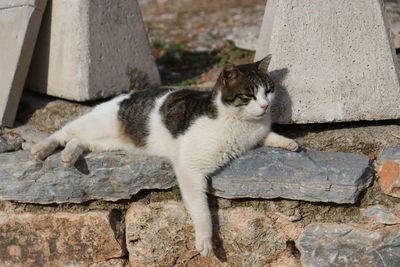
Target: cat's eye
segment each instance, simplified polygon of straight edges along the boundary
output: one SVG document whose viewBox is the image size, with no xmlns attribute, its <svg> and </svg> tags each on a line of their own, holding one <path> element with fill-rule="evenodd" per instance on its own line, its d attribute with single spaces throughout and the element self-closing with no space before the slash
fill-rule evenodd
<svg viewBox="0 0 400 267">
<path fill-rule="evenodd" d="M 248 100 L 255 99 L 256 97 L 254 95 L 250 94 L 245 94 L 237 96 L 241 98 L 241 99 Z"/>
<path fill-rule="evenodd" d="M 270 82 L 267 82 L 267 86 L 265 92 L 267 94 L 273 92 L 274 88 L 274 84 Z"/>
</svg>

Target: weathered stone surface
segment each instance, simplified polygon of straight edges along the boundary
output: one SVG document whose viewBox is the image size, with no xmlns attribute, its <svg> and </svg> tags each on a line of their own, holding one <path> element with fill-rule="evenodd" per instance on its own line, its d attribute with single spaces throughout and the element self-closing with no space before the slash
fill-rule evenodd
<svg viewBox="0 0 400 267">
<path fill-rule="evenodd" d="M 343 224 L 312 224 L 306 228 L 297 241 L 297 246 L 301 254 L 301 262 L 303 266 L 313 267 L 338 266 L 352 266 L 375 267 L 379 266 L 386 267 L 393 267 L 400 266 L 400 226 L 395 226 L 387 227 L 374 231 L 366 230 Z"/>
<path fill-rule="evenodd" d="M 383 193 L 396 197 L 400 197 L 400 147 L 393 147 L 389 148 L 385 148 L 378 158 L 378 167 L 377 165 L 380 186 Z"/>
<path fill-rule="evenodd" d="M 0 71 L 0 125 L 12 127 L 14 122 L 15 117 L 29 67 L 34 49 L 42 17 L 47 0 L 2 0 L 0 4 Z"/>
<path fill-rule="evenodd" d="M 183 203 L 174 201 L 145 204 L 136 202 L 132 204 L 126 215 L 126 228 L 127 246 L 131 266 L 179 266 L 187 264 L 191 266 L 264 266 L 286 249 L 286 240 L 274 225 L 274 221 L 264 212 L 255 210 L 249 207 L 237 207 L 233 209 L 219 209 L 217 215 L 215 210 L 213 216 L 216 227 L 214 235 L 215 248 L 214 253 L 218 256 L 206 257 L 201 257 L 194 247 L 193 229 L 191 221 L 184 208 Z"/>
<path fill-rule="evenodd" d="M 141 88 L 150 85 L 158 85 L 160 80 L 143 23 L 139 7 L 136 0 L 121 0 L 117 3 L 105 0 L 92 1 L 82 0 L 73 1 L 65 0 L 52 0 L 46 10 L 27 81 L 27 88 L 32 90 L 67 99 L 81 101 L 108 97 L 126 91 L 131 87 Z"/>
<path fill-rule="evenodd" d="M 126 252 L 124 246 L 124 242 L 123 238 L 124 234 L 116 231 L 121 223 L 118 217 L 109 212 L 89 212 L 82 214 L 64 213 L 42 214 L 23 213 L 10 215 L 9 213 L 0 212 L 0 266 L 86 266 L 90 264 L 124 256 Z"/>
<path fill-rule="evenodd" d="M 24 202 L 42 203 L 81 202 L 94 199 L 100 199 L 114 201 L 120 199 L 129 199 L 142 189 L 167 189 L 177 184 L 173 172 L 168 162 L 160 158 L 131 154 L 124 152 L 107 152 L 96 154 L 90 154 L 76 164 L 76 168 L 64 169 L 60 161 L 59 153 L 51 156 L 43 162 L 35 161 L 27 151 L 19 151 L 14 153 L 5 155 L 0 154 L 0 200 L 10 200 Z M 268 199 L 281 198 L 314 201 L 344 203 L 355 203 L 360 193 L 370 184 L 372 177 L 369 173 L 368 157 L 347 153 L 333 153 L 312 151 L 295 153 L 278 149 L 266 148 L 259 148 L 247 153 L 227 166 L 213 177 L 211 194 L 227 198 L 264 198 Z"/>
<path fill-rule="evenodd" d="M 385 207 L 381 205 L 373 205 L 361 210 L 361 214 L 366 218 L 370 220 L 372 219 L 374 221 L 378 223 L 391 225 L 394 224 L 399 224 L 400 222 L 400 218 L 395 215 L 391 212 Z"/>
<path fill-rule="evenodd" d="M 43 162 L 34 160 L 28 151 L 19 151 L 14 153 L 0 154 L 0 200 L 9 200 L 44 204 L 58 202 L 56 203 L 69 202 L 77 203 L 95 199 L 101 199 L 111 201 L 122 199 L 129 199 L 141 189 L 166 189 L 175 185 L 175 177 L 172 170 L 167 162 L 159 158 L 134 155 L 123 152 L 107 152 L 96 154 L 90 154 L 83 159 L 78 161 L 74 168 L 64 169 L 60 161 L 60 153 L 51 156 Z"/>
<path fill-rule="evenodd" d="M 277 90 L 279 100 L 272 110 L 278 123 L 302 123 L 391 119 L 400 118 L 400 89 L 397 60 L 390 38 L 388 25 L 384 18 L 384 8 L 381 0 L 350 1 L 333 1 L 269 0 L 267 4 L 256 53 L 256 61 L 268 54 L 273 55 L 270 67 L 273 79 L 278 80 L 283 87 Z"/>
<path fill-rule="evenodd" d="M 336 153 L 313 151 L 295 153 L 279 149 L 265 148 L 260 148 L 251 151 L 234 161 L 212 178 L 212 184 L 215 189 L 215 195 L 227 198 L 238 198 L 242 197 L 251 198 L 283 198 L 300 200 L 345 203 L 355 203 L 361 191 L 368 187 L 372 179 L 368 157 L 349 153 Z"/>
</svg>

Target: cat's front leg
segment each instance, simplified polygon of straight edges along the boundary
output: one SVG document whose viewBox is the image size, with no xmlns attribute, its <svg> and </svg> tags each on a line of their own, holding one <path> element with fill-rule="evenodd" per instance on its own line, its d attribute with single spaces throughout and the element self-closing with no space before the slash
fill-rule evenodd
<svg viewBox="0 0 400 267">
<path fill-rule="evenodd" d="M 292 151 L 297 151 L 299 148 L 299 144 L 298 146 L 297 142 L 292 139 L 282 136 L 273 132 L 270 132 L 264 140 L 263 145 L 266 146 L 283 148 Z"/>
<path fill-rule="evenodd" d="M 210 211 L 207 198 L 207 181 L 204 175 L 183 166 L 174 166 L 175 171 L 180 188 L 182 197 L 186 207 L 191 217 L 194 226 L 196 243 L 196 248 L 202 256 L 209 256 L 212 251 L 212 224 Z"/>
</svg>

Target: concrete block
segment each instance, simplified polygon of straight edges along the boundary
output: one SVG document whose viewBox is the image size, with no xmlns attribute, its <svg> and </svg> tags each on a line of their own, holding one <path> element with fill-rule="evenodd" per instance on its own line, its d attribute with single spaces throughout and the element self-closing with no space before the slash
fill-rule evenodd
<svg viewBox="0 0 400 267">
<path fill-rule="evenodd" d="M 1 0 L 0 3 L 0 93 L 0 125 L 11 127 L 13 125 L 19 102 L 25 82 L 35 45 L 43 13 L 47 0 Z"/>
<path fill-rule="evenodd" d="M 330 1 L 320 0 L 311 1 L 293 0 L 268 0 L 256 52 L 256 61 L 268 54 L 273 54 L 270 66 L 273 78 L 282 83 L 279 92 L 280 100 L 273 110 L 277 123 L 298 123 L 331 122 L 367 120 L 379 120 L 400 118 L 400 90 L 397 60 L 386 19 L 382 0 L 346 1 L 334 0 Z"/>
<path fill-rule="evenodd" d="M 71 100 L 82 101 L 103 98 L 119 94 L 127 90 L 131 87 L 139 88 L 160 84 L 160 79 L 149 44 L 137 0 L 120 0 L 116 1 L 98 0 L 51 0 L 48 5 L 43 20 L 43 25 L 39 34 L 39 40 L 33 58 L 27 81 L 27 88 L 42 93 Z"/>
</svg>

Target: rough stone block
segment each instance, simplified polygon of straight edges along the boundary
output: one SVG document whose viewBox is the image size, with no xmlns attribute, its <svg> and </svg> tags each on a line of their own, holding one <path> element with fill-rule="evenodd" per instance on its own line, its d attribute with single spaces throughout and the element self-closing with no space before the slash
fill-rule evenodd
<svg viewBox="0 0 400 267">
<path fill-rule="evenodd" d="M 378 159 L 378 173 L 380 186 L 383 193 L 396 197 L 400 197 L 400 147 L 393 147 L 389 148 L 385 148 L 380 155 Z"/>
<path fill-rule="evenodd" d="M 126 252 L 124 245 L 124 233 L 117 230 L 122 227 L 119 215 L 108 212 L 90 212 L 77 214 L 60 212 L 51 214 L 35 214 L 31 213 L 11 214 L 4 212 L 0 212 L 0 266 L 87 266 L 94 263 L 103 262 L 107 260 L 124 256 Z"/>
<path fill-rule="evenodd" d="M 303 123 L 393 119 L 400 118 L 400 90 L 397 60 L 390 36 L 390 32 L 385 17 L 384 7 L 381 0 L 349 1 L 334 0 L 330 1 L 320 0 L 313 1 L 291 0 L 268 0 L 256 52 L 256 61 L 268 54 L 273 55 L 270 67 L 273 78 L 282 85 L 277 91 L 279 100 L 273 110 L 277 123 Z"/>
<path fill-rule="evenodd" d="M 269 266 L 270 261 L 282 253 L 286 248 L 286 238 L 284 233 L 287 229 L 277 227 L 274 220 L 269 217 L 268 213 L 249 207 L 238 207 L 231 209 L 219 209 L 217 213 L 213 213 L 214 222 L 218 222 L 214 234 L 215 256 L 209 257 L 201 257 L 194 247 L 194 232 L 191 221 L 182 202 L 170 201 L 146 204 L 137 202 L 132 204 L 125 218 L 126 226 L 127 248 L 131 266 L 220 266 Z"/>
<path fill-rule="evenodd" d="M 159 76 L 149 44 L 137 0 L 120 0 L 116 1 L 98 0 L 80 0 L 76 1 L 64 0 L 50 0 L 46 10 L 32 62 L 27 81 L 27 88 L 32 90 L 67 99 L 81 101 L 103 98 L 119 94 L 131 88 L 140 88 L 160 84 Z"/>
<path fill-rule="evenodd" d="M 12 127 L 14 122 L 18 106 L 30 64 L 43 14 L 47 0 L 4 0 L 0 2 L 0 97 L 0 125 Z"/>
<path fill-rule="evenodd" d="M 301 262 L 303 266 L 313 267 L 348 266 L 380 266 L 384 267 L 391 266 L 400 266 L 400 229 L 399 225 L 384 228 L 377 230 L 368 230 L 343 224 L 312 224 L 307 227 L 298 239 L 296 244 L 301 254 Z"/>
</svg>

